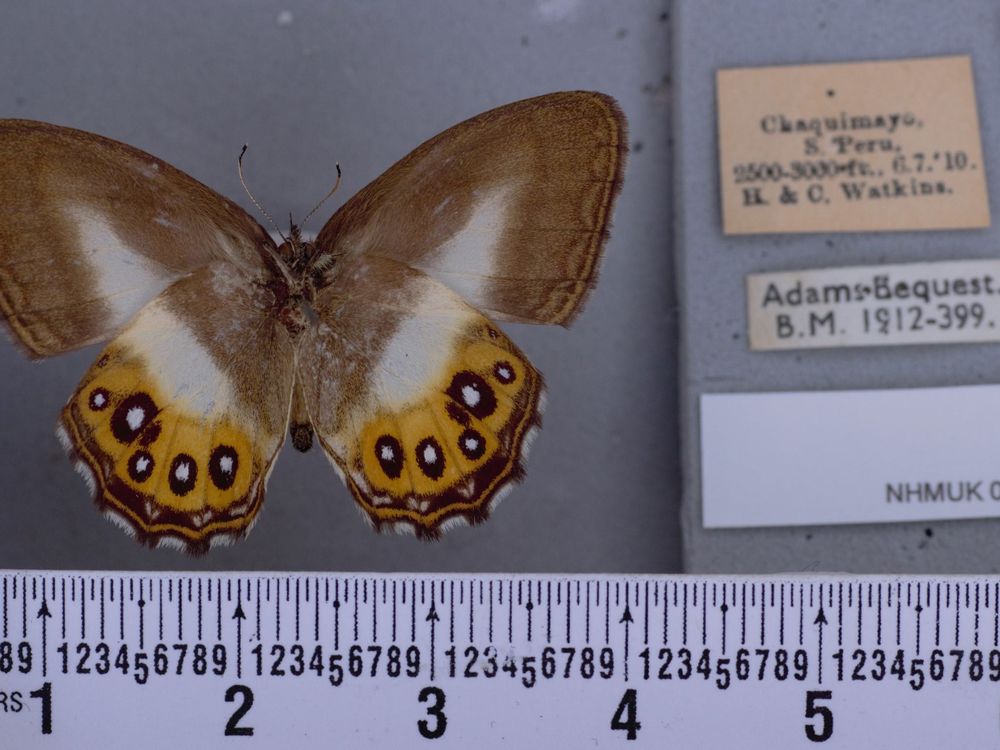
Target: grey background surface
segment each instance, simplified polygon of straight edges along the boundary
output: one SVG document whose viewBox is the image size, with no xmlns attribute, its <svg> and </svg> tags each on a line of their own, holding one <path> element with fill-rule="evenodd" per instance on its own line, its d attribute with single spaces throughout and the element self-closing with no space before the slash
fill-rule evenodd
<svg viewBox="0 0 1000 750">
<path fill-rule="evenodd" d="M 248 179 L 258 198 L 275 216 L 302 215 L 331 185 L 335 161 L 344 168 L 344 184 L 329 211 L 424 139 L 461 120 L 509 101 L 556 90 L 591 88 L 616 96 L 630 121 L 633 149 L 598 287 L 573 329 L 505 327 L 547 378 L 549 399 L 544 428 L 533 446 L 526 479 L 481 527 L 455 530 L 435 544 L 370 532 L 320 450 L 301 456 L 286 446 L 271 477 L 262 518 L 247 541 L 200 558 L 141 548 L 99 516 L 53 434 L 57 414 L 98 349 L 94 348 L 31 364 L 6 340 L 0 342 L 0 487 L 0 567 L 164 569 L 244 569 L 671 572 L 679 569 L 675 306 L 670 252 L 669 49 L 668 0 L 607 3 L 548 0 L 480 3 L 432 1 L 138 3 L 101 1 L 85 3 L 41 2 L 5 4 L 0 28 L 0 116 L 40 119 L 100 133 L 152 152 L 250 209 L 236 177 L 235 160 L 242 143 L 249 142 Z"/>
<path fill-rule="evenodd" d="M 1000 156 L 1000 37 L 1000 5 L 993 0 L 953 0 L 944 4 L 930 0 L 778 0 L 763 2 L 680 0 L 675 7 L 676 240 L 678 248 L 678 284 L 683 311 L 681 376 L 684 495 L 683 521 L 685 566 L 688 572 L 852 571 L 861 572 L 1000 572 L 1000 520 L 786 529 L 704 530 L 701 525 L 698 395 L 710 392 L 856 389 L 997 383 L 1000 378 L 1000 347 L 994 345 L 927 346 L 750 353 L 746 340 L 744 276 L 756 272 L 896 262 L 996 257 L 1000 241 L 1000 190 L 994 168 Z M 714 71 L 726 67 L 951 55 L 972 54 L 993 223 L 989 230 L 909 233 L 744 236 L 724 237 L 721 232 L 715 120 Z"/>
</svg>

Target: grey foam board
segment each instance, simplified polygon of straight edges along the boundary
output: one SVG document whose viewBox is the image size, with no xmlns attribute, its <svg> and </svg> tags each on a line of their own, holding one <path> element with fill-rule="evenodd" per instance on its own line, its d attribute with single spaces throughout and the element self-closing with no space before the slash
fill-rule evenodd
<svg viewBox="0 0 1000 750">
<path fill-rule="evenodd" d="M 706 530 L 702 527 L 699 398 L 702 393 L 926 387 L 997 382 L 1000 377 L 1000 349 L 995 345 L 956 345 L 750 353 L 747 345 L 744 276 L 755 272 L 899 262 L 997 257 L 1000 247 L 1000 190 L 995 169 L 1000 152 L 1000 43 L 1000 7 L 992 0 L 958 0 L 946 3 L 923 0 L 759 0 L 755 2 L 679 0 L 675 9 L 675 229 L 679 299 L 682 308 L 680 381 L 684 490 L 682 525 L 685 570 L 691 572 L 851 571 L 856 572 L 1000 572 L 1000 520 L 831 527 Z M 953 55 L 972 55 L 993 221 L 991 229 L 951 232 L 722 236 L 719 191 L 714 76 L 718 68 Z"/>
<path fill-rule="evenodd" d="M 476 3 L 453 0 L 222 2 L 134 3 L 112 0 L 73 4 L 45 0 L 6 6 L 0 31 L 0 116 L 42 119 L 100 133 L 137 146 L 165 159 L 254 212 L 237 181 L 235 160 L 244 141 L 250 144 L 246 173 L 257 198 L 276 216 L 303 215 L 332 185 L 334 162 L 342 164 L 345 180 L 329 211 L 419 143 L 456 122 L 503 103 L 555 90 L 596 88 L 617 98 L 630 121 L 633 147 L 599 284 L 573 328 L 504 326 L 546 377 L 549 397 L 542 430 L 533 446 L 525 480 L 481 527 L 455 529 L 435 544 L 371 532 L 320 451 L 300 455 L 287 446 L 277 461 L 260 521 L 247 541 L 194 559 L 170 550 L 144 550 L 100 517 L 53 435 L 57 414 L 98 352 L 95 348 L 31 364 L 6 340 L 0 341 L 0 488 L 0 568 L 481 571 L 672 572 L 680 566 L 675 330 L 669 223 L 669 12 L 666 0 L 640 0 L 611 4 L 553 0 Z"/>
</svg>

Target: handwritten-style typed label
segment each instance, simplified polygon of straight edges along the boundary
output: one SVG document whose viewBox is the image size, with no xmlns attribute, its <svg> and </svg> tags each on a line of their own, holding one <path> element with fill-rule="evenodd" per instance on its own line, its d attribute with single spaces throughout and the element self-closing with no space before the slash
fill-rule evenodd
<svg viewBox="0 0 1000 750">
<path fill-rule="evenodd" d="M 750 275 L 746 279 L 750 347 L 752 351 L 855 346 L 881 346 L 911 344 L 989 342 L 1000 342 L 1000 260 L 973 260 L 822 269 Z"/>
<path fill-rule="evenodd" d="M 889 61 L 718 70 L 717 90 L 723 220 L 725 234 L 979 228 L 989 226 L 990 218 L 970 57 L 963 56 Z"/>
</svg>

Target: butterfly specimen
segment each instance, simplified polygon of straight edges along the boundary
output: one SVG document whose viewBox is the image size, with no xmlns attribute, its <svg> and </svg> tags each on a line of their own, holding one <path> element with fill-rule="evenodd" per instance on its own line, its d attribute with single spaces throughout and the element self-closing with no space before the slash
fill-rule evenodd
<svg viewBox="0 0 1000 750">
<path fill-rule="evenodd" d="M 542 376 L 492 321 L 569 324 L 594 283 L 622 173 L 626 148 L 624 118 L 612 98 L 593 92 L 564 92 L 507 104 L 455 126 L 424 143 L 347 201 L 309 242 L 295 226 L 280 245 L 240 207 L 165 162 L 132 147 L 93 134 L 34 121 L 0 120 L 0 310 L 15 338 L 36 359 L 99 342 L 108 342 L 62 411 L 59 433 L 92 486 L 99 507 L 144 543 L 176 545 L 196 553 L 246 535 L 261 510 L 266 480 L 287 433 L 300 451 L 317 441 L 374 527 L 396 527 L 432 538 L 455 521 L 481 522 L 504 491 L 522 475 L 521 456 L 540 415 Z"/>
</svg>

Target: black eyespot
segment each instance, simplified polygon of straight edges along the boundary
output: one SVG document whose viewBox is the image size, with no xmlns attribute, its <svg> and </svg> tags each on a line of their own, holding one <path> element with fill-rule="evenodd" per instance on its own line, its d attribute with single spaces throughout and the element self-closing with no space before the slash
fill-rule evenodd
<svg viewBox="0 0 1000 750">
<path fill-rule="evenodd" d="M 509 362 L 501 360 L 494 365 L 493 372 L 498 381 L 506 385 L 513 383 L 516 378 L 516 373 L 513 366 Z"/>
<path fill-rule="evenodd" d="M 209 461 L 209 474 L 214 485 L 221 490 L 226 490 L 233 486 L 236 478 L 239 463 L 238 454 L 233 447 L 226 445 L 219 445 L 212 452 Z"/>
<path fill-rule="evenodd" d="M 451 420 L 463 426 L 464 427 L 469 425 L 471 421 L 469 414 L 457 404 L 453 401 L 448 401 L 445 406 L 446 412 Z"/>
<path fill-rule="evenodd" d="M 109 392 L 103 388 L 96 388 L 91 393 L 88 400 L 88 404 L 91 409 L 95 411 L 101 411 L 107 408 L 110 402 Z"/>
<path fill-rule="evenodd" d="M 139 446 L 148 447 L 157 440 L 161 433 L 162 429 L 162 424 L 159 422 L 154 422 L 144 429 L 143 430 L 139 438 Z"/>
<path fill-rule="evenodd" d="M 482 377 L 470 371 L 459 371 L 453 378 L 446 392 L 452 399 L 476 417 L 482 419 L 492 414 L 496 410 L 497 404 L 495 393 Z"/>
<path fill-rule="evenodd" d="M 126 444 L 132 442 L 147 424 L 155 418 L 159 410 L 150 396 L 142 392 L 131 394 L 118 405 L 111 418 L 112 433 L 119 442 Z"/>
<path fill-rule="evenodd" d="M 401 475 L 404 461 L 404 452 L 398 439 L 389 435 L 383 435 L 376 440 L 375 447 L 375 455 L 384 473 L 391 479 L 397 479 Z"/>
<path fill-rule="evenodd" d="M 183 496 L 194 488 L 197 477 L 197 465 L 194 459 L 188 454 L 181 453 L 176 456 L 171 463 L 168 480 L 171 491 L 176 495 Z"/>
<path fill-rule="evenodd" d="M 422 472 L 428 477 L 435 480 L 439 479 L 443 475 L 445 468 L 445 458 L 440 445 L 434 437 L 427 437 L 419 442 L 416 449 L 416 461 Z"/>
<path fill-rule="evenodd" d="M 129 458 L 128 465 L 128 472 L 130 477 L 135 481 L 139 483 L 143 482 L 148 479 L 151 475 L 155 466 L 155 462 L 151 454 L 144 450 L 140 450 L 135 453 Z"/>
<path fill-rule="evenodd" d="M 458 440 L 458 447 L 465 457 L 471 460 L 477 460 L 483 456 L 486 446 L 486 442 L 483 436 L 478 432 L 470 428 L 463 431 Z"/>
</svg>

